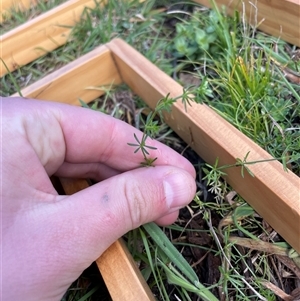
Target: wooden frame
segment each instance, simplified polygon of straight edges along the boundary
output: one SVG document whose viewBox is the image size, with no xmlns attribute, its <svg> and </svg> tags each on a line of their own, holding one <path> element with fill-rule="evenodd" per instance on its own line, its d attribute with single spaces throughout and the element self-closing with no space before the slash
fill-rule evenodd
<svg viewBox="0 0 300 301">
<path fill-rule="evenodd" d="M 23 89 L 22 94 L 26 97 L 49 100 L 55 100 L 59 102 L 63 102 L 75 105 L 79 105 L 79 98 L 86 102 L 89 102 L 103 94 L 104 90 L 98 89 L 102 86 L 108 86 L 112 84 L 120 84 L 122 81 L 116 67 L 111 53 L 107 46 L 103 45 L 90 52 L 56 71 L 46 76 L 41 80 Z M 95 66 L 101 66 L 101 68 L 95 68 Z"/>
<path fill-rule="evenodd" d="M 66 43 L 73 26 L 79 21 L 83 11 L 87 7 L 91 8 L 96 6 L 96 0 L 70 0 L 24 24 L 4 34 L 0 37 L 1 43 L 1 57 L 10 71 L 12 71 L 50 52 Z M 8 72 L 1 62 L 0 76 L 2 76 Z"/>
<path fill-rule="evenodd" d="M 246 21 L 256 27 L 258 25 L 259 29 L 277 38 L 280 38 L 294 45 L 300 46 L 300 31 L 299 27 L 300 9 L 300 4 L 299 0 L 260 0 L 252 1 L 230 0 L 215 0 L 215 1 L 219 7 L 225 6 L 227 12 L 232 15 L 236 9 L 241 12 L 241 17 L 245 13 Z M 193 0 L 207 7 L 211 7 L 211 0 Z"/>
<path fill-rule="evenodd" d="M 28 9 L 32 4 L 33 6 L 36 4 L 37 0 L 1 0 L 0 15 L 0 22 L 1 22 L 11 15 L 9 11 L 13 8 L 16 8 L 23 11 L 24 10 Z"/>
<path fill-rule="evenodd" d="M 121 40 L 117 39 L 96 49 L 23 90 L 23 96 L 66 102 L 79 105 L 78 98 L 88 102 L 105 92 L 92 87 L 119 83 L 124 82 L 153 109 L 158 100 L 169 93 L 173 98 L 182 95 L 182 87 L 152 64 L 140 54 Z M 275 161 L 248 166 L 255 176 L 252 177 L 246 173 L 243 179 L 239 168 L 228 169 L 226 180 L 279 234 L 300 253 L 300 228 L 296 225 L 300 224 L 299 196 L 300 178 L 291 172 L 285 172 L 282 165 Z M 258 161 L 272 157 L 252 141 L 232 126 L 206 105 L 195 105 L 186 112 L 182 104 L 178 100 L 170 114 L 165 114 L 166 121 L 181 138 L 192 146 L 202 158 L 212 165 L 218 157 L 220 165 L 234 163 L 237 158 L 243 158 L 249 152 L 248 161 Z M 98 68 L 94 68 L 97 64 Z M 66 93 L 62 93 L 65 89 Z"/>
</svg>

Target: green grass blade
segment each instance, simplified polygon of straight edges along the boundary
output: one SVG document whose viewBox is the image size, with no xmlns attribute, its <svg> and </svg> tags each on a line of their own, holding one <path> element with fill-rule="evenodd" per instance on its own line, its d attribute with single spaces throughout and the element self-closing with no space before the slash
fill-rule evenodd
<svg viewBox="0 0 300 301">
<path fill-rule="evenodd" d="M 100 287 L 100 285 L 99 285 L 95 287 L 82 297 L 77 301 L 84 301 L 86 300 L 94 294 Z"/>
<path fill-rule="evenodd" d="M 198 287 L 199 283 L 199 280 L 195 272 L 179 251 L 175 247 L 161 229 L 154 223 L 149 223 L 142 226 L 154 241 L 168 257 L 177 267 L 183 275 L 185 275 L 192 283 Z"/>
<path fill-rule="evenodd" d="M 282 77 L 282 79 L 288 88 L 292 93 L 292 94 L 296 100 L 300 103 L 300 96 L 293 87 L 293 86 L 286 78 L 281 71 L 279 67 L 276 66 L 276 68 L 278 72 Z"/>
<path fill-rule="evenodd" d="M 14 77 L 6 64 L 2 58 L 0 58 L 0 59 L 8 72 L 10 78 L 16 90 L 21 97 L 23 97 L 22 93 L 19 86 L 16 81 Z"/>
<path fill-rule="evenodd" d="M 146 253 L 148 259 L 148 263 L 152 272 L 156 284 L 158 284 L 160 283 L 159 278 L 158 280 L 159 275 L 157 275 L 155 267 L 153 263 L 153 258 L 151 252 L 149 243 L 145 234 L 141 228 L 139 228 L 140 233 L 143 243 Z M 165 296 L 163 287 L 162 287 L 159 285 L 157 285 L 158 291 L 159 289 L 160 296 Z"/>
<path fill-rule="evenodd" d="M 170 264 L 168 266 L 164 264 L 164 263 L 160 261 L 160 263 L 166 273 L 168 280 L 168 282 L 175 285 L 188 291 L 196 294 L 201 297 L 204 301 L 218 301 L 218 299 L 209 291 L 210 290 L 200 283 L 197 287 L 188 281 Z"/>
</svg>

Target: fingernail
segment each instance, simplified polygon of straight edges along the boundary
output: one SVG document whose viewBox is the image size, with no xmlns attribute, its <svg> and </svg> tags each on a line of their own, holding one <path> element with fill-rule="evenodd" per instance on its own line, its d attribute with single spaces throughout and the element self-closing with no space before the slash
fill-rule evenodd
<svg viewBox="0 0 300 301">
<path fill-rule="evenodd" d="M 181 208 L 188 204 L 193 198 L 195 193 L 196 189 L 195 181 L 191 175 L 186 172 L 182 171 L 183 172 L 174 172 L 169 174 L 164 178 L 163 183 L 166 200 L 167 205 L 171 210 L 171 208 L 176 210 Z"/>
</svg>

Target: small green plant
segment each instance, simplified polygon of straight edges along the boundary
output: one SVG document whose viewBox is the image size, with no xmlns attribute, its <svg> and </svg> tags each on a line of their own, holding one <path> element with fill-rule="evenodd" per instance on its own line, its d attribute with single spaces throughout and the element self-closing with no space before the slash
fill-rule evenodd
<svg viewBox="0 0 300 301">
<path fill-rule="evenodd" d="M 156 148 L 145 143 L 148 138 L 153 139 L 158 132 L 160 128 L 158 120 L 154 119 L 159 116 L 163 121 L 163 112 L 165 111 L 170 112 L 173 104 L 175 102 L 180 98 L 186 110 L 187 110 L 187 105 L 191 105 L 192 102 L 197 102 L 197 98 L 195 98 L 194 94 L 197 94 L 197 89 L 191 86 L 183 90 L 183 94 L 177 97 L 173 98 L 170 97 L 170 93 L 163 98 L 158 101 L 154 111 L 150 111 L 145 121 L 143 121 L 143 134 L 141 140 L 134 134 L 134 138 L 136 142 L 132 143 L 128 143 L 129 146 L 136 147 L 134 153 L 141 151 L 144 161 L 140 163 L 143 166 L 155 166 L 153 165 L 157 158 L 151 158 L 148 150 L 150 149 L 155 150 Z"/>
<path fill-rule="evenodd" d="M 225 193 L 226 195 L 227 187 L 226 183 L 221 179 L 227 176 L 225 170 L 229 168 L 233 168 L 240 167 L 241 177 L 244 178 L 246 171 L 250 176 L 254 177 L 254 175 L 248 166 L 256 164 L 261 164 L 266 162 L 282 160 L 283 162 L 283 168 L 288 171 L 286 159 L 282 158 L 274 158 L 255 161 L 247 161 L 250 152 L 248 152 L 243 159 L 236 158 L 236 163 L 219 166 L 219 158 L 217 158 L 214 165 L 207 164 L 206 162 L 202 168 L 205 175 L 202 180 L 206 180 L 206 186 L 210 187 L 208 191 L 214 194 L 216 201 L 220 202 L 224 197 Z"/>
<path fill-rule="evenodd" d="M 222 26 L 226 26 L 226 31 L 230 31 L 232 29 L 237 27 L 238 15 L 234 18 L 230 18 L 215 10 L 209 10 L 205 12 L 202 10 L 195 9 L 189 20 L 184 20 L 176 24 L 176 33 L 174 39 L 174 54 L 179 58 L 187 57 L 190 61 L 196 61 L 203 60 L 203 57 L 209 54 L 210 57 L 218 58 L 220 54 L 225 52 L 231 44 L 229 45 L 224 38 L 224 31 L 220 30 Z M 225 23 L 223 19 L 227 19 Z"/>
</svg>

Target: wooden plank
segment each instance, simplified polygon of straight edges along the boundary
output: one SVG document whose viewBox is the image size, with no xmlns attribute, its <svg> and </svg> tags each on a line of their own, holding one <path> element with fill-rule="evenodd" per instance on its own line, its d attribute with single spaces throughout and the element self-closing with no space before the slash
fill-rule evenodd
<svg viewBox="0 0 300 301">
<path fill-rule="evenodd" d="M 263 0 L 251 1 L 229 0 L 215 0 L 215 1 L 219 7 L 225 6 L 227 12 L 231 15 L 237 10 L 242 14 L 245 12 L 247 22 L 254 26 L 259 25 L 259 29 L 275 37 L 274 42 L 278 37 L 294 45 L 300 46 L 300 27 L 299 29 L 300 21 L 300 0 Z M 193 0 L 207 7 L 211 7 L 211 0 Z"/>
<path fill-rule="evenodd" d="M 36 5 L 37 1 L 38 0 L 1 0 L 1 4 L 0 11 L 1 14 L 7 10 L 17 8 L 23 10 L 30 8 L 31 5 Z"/>
<path fill-rule="evenodd" d="M 0 22 L 10 17 L 10 11 L 11 9 L 23 11 L 30 8 L 32 6 L 36 5 L 37 1 L 38 0 L 1 0 L 0 15 Z"/>
<path fill-rule="evenodd" d="M 227 175 L 226 180 L 296 251 L 300 252 L 300 178 L 291 172 L 285 172 L 282 165 L 276 161 L 247 166 L 256 177 L 252 177 L 247 173 L 242 178 L 240 168 L 231 168 L 226 170 Z M 219 165 L 234 164 L 237 158 L 243 159 L 249 151 L 248 161 L 259 161 L 272 158 L 269 154 L 244 135 L 204 104 L 194 105 L 186 113 L 183 104 L 179 101 L 174 105 L 171 113 L 165 115 L 166 121 L 181 138 L 192 146 L 195 151 L 209 164 L 214 164 L 216 159 L 219 158 Z M 150 62 L 139 53 L 121 40 L 117 39 L 107 44 L 112 53 L 123 81 L 153 109 L 158 100 L 170 93 L 171 98 L 182 95 L 182 87 Z"/>
<path fill-rule="evenodd" d="M 133 259 L 125 245 L 123 240 L 120 239 L 104 252 L 100 258 L 96 262 L 112 298 L 115 301 L 122 301 L 126 300 L 130 301 L 135 300 L 152 301 L 156 300 L 153 295 L 150 289 L 146 283 L 141 273 L 138 269 Z M 122 284 L 122 288 L 118 287 L 118 283 Z"/>
<path fill-rule="evenodd" d="M 65 3 L 12 30 L 2 35 L 0 38 L 1 57 L 4 61 L 10 71 L 12 71 L 40 57 L 66 43 L 67 40 L 71 31 L 71 27 L 80 20 L 80 17 L 85 7 L 93 7 L 97 4 L 95 0 L 70 0 Z M 8 72 L 2 63 L 0 63 L 0 77 Z"/>
<path fill-rule="evenodd" d="M 2 15 L 3 12 L 12 8 L 18 7 L 26 9 L 26 8 L 30 7 L 31 4 L 37 1 L 27 0 L 2 0 L 1 3 L 0 11 Z"/>
<path fill-rule="evenodd" d="M 155 299 L 141 273 L 138 269 L 131 255 L 122 239 L 120 239 L 111 245 L 96 262 L 110 294 L 110 295 L 114 301 L 128 301 L 137 300 L 154 301 Z M 80 179 L 76 180 L 72 179 L 61 178 L 60 181 L 66 194 L 70 195 L 88 187 L 89 186 L 86 180 Z"/>
<path fill-rule="evenodd" d="M 70 63 L 33 84 L 25 88 L 21 91 L 24 97 L 48 100 L 54 100 L 58 102 L 62 102 L 80 106 L 79 98 L 86 102 L 90 102 L 104 93 L 101 87 L 121 83 L 121 79 L 116 68 L 109 49 L 105 46 L 100 46 L 87 54 Z M 13 96 L 17 96 L 16 92 Z"/>
</svg>

